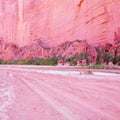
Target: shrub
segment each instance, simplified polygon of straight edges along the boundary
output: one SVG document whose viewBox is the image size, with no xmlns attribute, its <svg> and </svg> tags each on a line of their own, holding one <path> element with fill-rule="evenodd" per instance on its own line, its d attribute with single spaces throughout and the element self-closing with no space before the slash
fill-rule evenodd
<svg viewBox="0 0 120 120">
<path fill-rule="evenodd" d="M 96 64 L 101 64 L 101 51 L 98 51 L 97 49 L 97 57 Z"/>
<path fill-rule="evenodd" d="M 70 57 L 72 58 L 68 58 L 64 61 L 70 63 L 70 66 L 74 66 L 78 64 L 77 63 L 75 59 L 77 58 L 74 56 Z"/>
<path fill-rule="evenodd" d="M 111 59 L 111 56 L 109 52 L 106 52 L 104 57 L 104 61 L 108 64 Z"/>
<path fill-rule="evenodd" d="M 52 66 L 57 65 L 58 61 L 56 58 L 45 59 L 41 59 L 37 58 L 36 59 L 30 60 L 29 61 L 30 64 L 37 65 L 54 65 Z"/>
<path fill-rule="evenodd" d="M 2 64 L 3 60 L 1 58 L 0 60 L 0 64 Z"/>
<path fill-rule="evenodd" d="M 77 62 L 74 60 L 70 62 L 70 66 L 74 66 L 77 65 Z"/>
<path fill-rule="evenodd" d="M 113 66 L 109 66 L 105 65 L 95 64 L 96 65 L 88 66 L 89 69 L 117 69 L 117 68 Z"/>
<path fill-rule="evenodd" d="M 29 61 L 31 60 L 26 61 L 28 60 L 18 60 L 17 64 L 20 65 L 30 65 L 33 64 Z"/>
<path fill-rule="evenodd" d="M 82 53 L 78 55 L 76 55 L 76 58 L 79 60 L 86 60 L 87 64 L 89 64 L 89 61 L 87 53 Z"/>
<path fill-rule="evenodd" d="M 43 59 L 35 58 L 36 59 L 26 60 L 12 60 L 6 61 L 0 60 L 0 64 L 13 64 L 26 65 L 57 65 L 58 60 L 54 58 L 47 59 Z"/>
<path fill-rule="evenodd" d="M 115 56 L 111 59 L 113 63 L 114 64 L 118 63 L 120 66 L 120 56 Z"/>
<path fill-rule="evenodd" d="M 87 53 L 83 53 L 81 54 L 80 54 L 79 58 L 80 60 L 84 60 L 85 59 L 88 65 L 89 63 L 89 61 Z"/>
</svg>

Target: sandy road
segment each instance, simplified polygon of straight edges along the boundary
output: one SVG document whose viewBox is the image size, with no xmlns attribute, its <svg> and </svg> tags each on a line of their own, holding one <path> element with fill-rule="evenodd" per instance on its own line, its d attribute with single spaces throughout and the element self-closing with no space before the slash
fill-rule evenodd
<svg viewBox="0 0 120 120">
<path fill-rule="evenodd" d="M 0 105 L 0 120 L 120 120 L 120 70 L 112 70 L 107 71 L 103 70 L 102 71 L 96 70 L 93 71 L 93 75 L 80 74 L 80 72 L 84 72 L 87 70 L 78 69 L 71 67 L 47 67 L 25 66 L 0 66 Z"/>
</svg>

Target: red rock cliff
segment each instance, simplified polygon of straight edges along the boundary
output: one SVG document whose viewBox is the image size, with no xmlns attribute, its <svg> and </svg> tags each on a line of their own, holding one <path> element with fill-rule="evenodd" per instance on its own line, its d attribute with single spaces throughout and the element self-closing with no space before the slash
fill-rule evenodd
<svg viewBox="0 0 120 120">
<path fill-rule="evenodd" d="M 89 43 L 94 43 L 94 44 L 110 42 L 112 44 L 113 40 L 120 39 L 120 0 L 1 0 L 0 3 L 0 36 L 3 40 L 8 42 L 12 42 L 20 46 L 24 46 L 25 45 L 30 44 L 37 39 L 41 39 L 44 43 L 48 45 L 53 46 L 57 45 L 67 40 L 68 41 L 72 41 L 77 39 L 82 40 L 87 39 Z"/>
</svg>

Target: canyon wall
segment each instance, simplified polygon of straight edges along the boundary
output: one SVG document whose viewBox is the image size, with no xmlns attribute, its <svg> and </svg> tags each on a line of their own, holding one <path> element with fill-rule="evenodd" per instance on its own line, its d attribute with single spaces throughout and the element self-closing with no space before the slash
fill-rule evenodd
<svg viewBox="0 0 120 120">
<path fill-rule="evenodd" d="M 107 43 L 105 42 L 113 43 L 114 40 L 120 39 L 120 4 L 120 0 L 0 0 L 0 39 L 5 41 L 6 42 L 11 42 L 21 47 L 30 44 L 35 41 L 37 40 L 41 40 L 45 46 L 55 46 L 65 41 L 73 41 L 78 39 L 81 40 L 89 40 L 87 41 L 91 44 Z"/>
</svg>

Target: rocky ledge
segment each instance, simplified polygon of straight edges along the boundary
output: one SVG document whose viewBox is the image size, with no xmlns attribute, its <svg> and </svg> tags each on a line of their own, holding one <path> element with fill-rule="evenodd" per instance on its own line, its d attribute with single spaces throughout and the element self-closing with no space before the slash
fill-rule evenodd
<svg viewBox="0 0 120 120">
<path fill-rule="evenodd" d="M 67 41 L 55 47 L 47 48 L 49 47 L 44 46 L 40 40 L 35 41 L 34 43 L 27 46 L 21 47 L 19 47 L 12 43 L 6 43 L 1 40 L 0 43 L 0 59 L 4 61 L 17 60 L 32 60 L 36 58 L 41 59 L 49 59 L 53 58 L 57 59 L 59 65 L 77 65 L 96 64 L 107 64 L 111 65 L 115 64 L 116 65 L 120 65 L 120 40 L 114 42 L 116 43 L 113 44 L 107 43 L 103 45 L 104 44 L 100 44 L 97 46 L 95 46 L 88 44 L 87 40 L 77 40 L 70 42 L 71 41 Z"/>
</svg>

